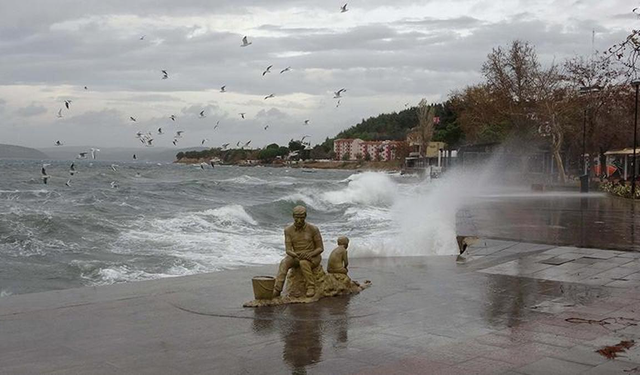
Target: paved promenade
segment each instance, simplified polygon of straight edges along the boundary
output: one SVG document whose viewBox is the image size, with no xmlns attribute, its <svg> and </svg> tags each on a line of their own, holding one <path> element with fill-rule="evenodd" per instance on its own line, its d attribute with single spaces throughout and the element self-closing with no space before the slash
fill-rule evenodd
<svg viewBox="0 0 640 375">
<path fill-rule="evenodd" d="M 640 253 L 585 249 L 482 239 L 468 251 L 466 259 L 456 261 L 456 257 L 352 259 L 352 277 L 371 280 L 374 285 L 357 296 L 326 299 L 311 305 L 293 305 L 275 308 L 245 309 L 240 306 L 252 296 L 250 281 L 252 275 L 273 274 L 275 265 L 171 279 L 13 296 L 0 299 L 0 374 L 418 374 L 640 374 L 640 349 L 635 346 L 612 361 L 595 352 L 603 346 L 640 338 Z"/>
</svg>

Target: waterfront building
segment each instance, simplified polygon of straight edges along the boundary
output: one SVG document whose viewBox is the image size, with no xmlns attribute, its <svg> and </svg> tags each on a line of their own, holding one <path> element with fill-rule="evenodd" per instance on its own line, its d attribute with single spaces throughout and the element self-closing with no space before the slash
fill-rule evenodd
<svg viewBox="0 0 640 375">
<path fill-rule="evenodd" d="M 334 142 L 334 146 L 335 158 L 338 160 L 351 160 L 366 159 L 368 154 L 371 161 L 387 161 L 396 159 L 396 154 L 398 147 L 403 143 L 399 141 L 386 140 L 382 141 L 366 141 L 359 139 L 336 139 Z"/>
</svg>

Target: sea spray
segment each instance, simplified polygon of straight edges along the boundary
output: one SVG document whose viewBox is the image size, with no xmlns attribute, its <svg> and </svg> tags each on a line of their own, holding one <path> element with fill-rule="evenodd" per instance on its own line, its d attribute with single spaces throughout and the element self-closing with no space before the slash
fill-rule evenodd
<svg viewBox="0 0 640 375">
<path fill-rule="evenodd" d="M 353 175 L 348 178 L 348 184 L 346 188 L 341 190 L 322 193 L 322 199 L 334 205 L 345 204 L 359 204 L 379 206 L 388 206 L 392 204 L 396 197 L 397 189 L 396 185 L 390 177 L 384 173 L 370 172 L 361 173 Z"/>
<path fill-rule="evenodd" d="M 493 174 L 493 168 L 488 167 L 480 171 L 469 172 L 459 169 L 450 171 L 441 178 L 437 179 L 425 179 L 420 183 L 412 185 L 401 193 L 397 193 L 389 210 L 389 231 L 380 235 L 373 235 L 362 239 L 358 245 L 356 242 L 351 255 L 355 257 L 422 256 L 443 255 L 456 255 L 459 251 L 456 239 L 456 216 L 458 212 L 471 198 L 487 192 L 488 186 L 487 182 Z"/>
</svg>

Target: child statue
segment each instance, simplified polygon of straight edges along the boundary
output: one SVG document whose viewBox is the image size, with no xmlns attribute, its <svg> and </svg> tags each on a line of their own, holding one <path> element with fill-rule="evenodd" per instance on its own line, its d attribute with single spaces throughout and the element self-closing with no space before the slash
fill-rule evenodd
<svg viewBox="0 0 640 375">
<path fill-rule="evenodd" d="M 328 260 L 328 265 L 327 272 L 333 274 L 348 274 L 348 260 L 347 249 L 349 244 L 349 240 L 346 236 L 342 236 L 337 239 L 338 246 L 332 251 Z"/>
</svg>

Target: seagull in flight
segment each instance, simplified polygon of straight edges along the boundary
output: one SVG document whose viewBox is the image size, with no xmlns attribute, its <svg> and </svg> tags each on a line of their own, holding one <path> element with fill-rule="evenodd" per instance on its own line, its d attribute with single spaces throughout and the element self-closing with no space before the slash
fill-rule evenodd
<svg viewBox="0 0 640 375">
<path fill-rule="evenodd" d="M 264 130 L 267 130 L 269 127 L 269 125 L 266 125 L 264 128 Z"/>
<path fill-rule="evenodd" d="M 130 120 L 134 122 L 138 121 L 135 119 L 137 118 L 135 118 L 131 116 L 130 115 Z"/>
<path fill-rule="evenodd" d="M 344 13 L 348 11 L 346 2 L 341 8 L 341 13 Z"/>
<path fill-rule="evenodd" d="M 172 142 L 174 146 L 177 146 L 177 141 L 178 143 L 177 139 L 174 139 Z"/>
<path fill-rule="evenodd" d="M 62 118 L 63 117 L 62 113 L 62 109 L 59 109 L 57 116 L 58 118 Z"/>
<path fill-rule="evenodd" d="M 70 166 L 69 170 L 69 174 L 72 176 L 76 173 L 75 164 L 76 163 L 72 163 Z"/>
<path fill-rule="evenodd" d="M 182 133 L 184 133 L 184 131 L 177 131 L 176 134 L 175 138 L 177 139 L 178 138 L 182 138 Z"/>
<path fill-rule="evenodd" d="M 45 168 L 51 164 L 44 164 L 42 165 L 41 174 L 42 174 L 41 178 L 43 179 L 43 183 L 46 184 L 48 183 L 48 179 L 51 177 L 48 175 L 47 176 L 46 170 Z"/>
<path fill-rule="evenodd" d="M 84 86 L 84 90 L 88 90 L 88 87 L 86 86 Z"/>
<path fill-rule="evenodd" d="M 176 116 L 175 115 L 171 115 L 169 118 L 173 121 L 177 120 L 176 119 Z"/>
<path fill-rule="evenodd" d="M 252 42 L 249 42 L 247 36 L 244 36 L 242 40 L 241 48 L 242 47 L 246 47 L 252 44 Z"/>
<path fill-rule="evenodd" d="M 137 155 L 135 154 L 133 154 L 132 158 L 134 159 L 132 160 L 137 160 Z"/>
<path fill-rule="evenodd" d="M 308 120 L 304 120 L 304 125 L 308 125 L 310 120 L 306 119 Z"/>
<path fill-rule="evenodd" d="M 68 187 L 71 187 L 71 179 L 68 179 L 66 183 L 64 184 Z"/>
<path fill-rule="evenodd" d="M 302 143 L 306 137 L 307 138 L 311 136 L 308 135 L 306 135 L 302 137 L 300 141 Z"/>
<path fill-rule="evenodd" d="M 70 103 L 72 103 L 72 101 L 70 100 L 65 100 L 64 102 L 67 109 L 70 109 Z"/>
<path fill-rule="evenodd" d="M 55 142 L 55 146 L 61 146 L 64 144 L 60 141 L 58 140 Z"/>
<path fill-rule="evenodd" d="M 214 130 L 218 128 L 220 120 L 219 122 L 219 119 L 216 123 L 216 124 L 213 129 L 214 129 Z"/>
<path fill-rule="evenodd" d="M 335 92 L 334 93 L 334 98 L 341 98 L 341 94 L 347 91 L 345 88 L 341 88 L 341 89 Z"/>
<path fill-rule="evenodd" d="M 111 164 L 110 167 L 114 172 L 117 172 L 117 167 L 119 167 L 115 164 Z"/>
<path fill-rule="evenodd" d="M 290 65 L 289 67 L 287 67 L 284 69 L 280 71 L 280 75 L 281 74 L 285 72 L 287 72 L 291 70 L 291 69 Z"/>
<path fill-rule="evenodd" d="M 238 141 L 236 145 L 238 147 L 240 147 L 240 141 Z"/>
<path fill-rule="evenodd" d="M 249 141 L 245 143 L 242 147 L 242 148 L 247 147 L 248 147 L 251 142 L 251 140 L 249 140 Z"/>
<path fill-rule="evenodd" d="M 239 113 L 239 114 L 243 120 L 244 118 L 245 120 L 245 114 L 247 113 Z"/>
<path fill-rule="evenodd" d="M 262 76 L 263 76 L 268 73 L 271 73 L 270 69 L 274 66 L 273 65 L 269 65 L 266 69 L 267 70 L 263 71 Z"/>
<path fill-rule="evenodd" d="M 90 150 L 92 158 L 92 159 L 96 159 L 96 152 L 98 152 L 101 150 L 96 148 L 91 148 Z"/>
<path fill-rule="evenodd" d="M 161 127 L 159 128 L 158 129 L 158 135 L 160 135 L 164 134 Z"/>
<path fill-rule="evenodd" d="M 226 91 L 226 85 L 225 85 L 221 87 L 220 90 L 221 93 L 225 93 Z"/>
<path fill-rule="evenodd" d="M 147 35 L 143 35 L 138 39 L 140 40 L 144 40 L 144 39 L 146 36 Z"/>
<path fill-rule="evenodd" d="M 164 74 L 163 75 L 162 79 L 167 79 L 169 78 L 168 74 L 166 70 L 162 70 L 160 71 Z"/>
<path fill-rule="evenodd" d="M 270 94 L 264 98 L 265 100 L 271 98 L 275 97 L 275 94 L 272 93 Z"/>
<path fill-rule="evenodd" d="M 205 138 L 203 140 L 202 138 L 201 145 L 204 145 L 205 142 L 209 140 Z"/>
<path fill-rule="evenodd" d="M 116 181 L 112 181 L 110 184 L 111 188 L 116 189 L 119 187 L 118 183 Z"/>
<path fill-rule="evenodd" d="M 87 157 L 88 152 L 80 152 L 77 157 L 77 159 L 86 159 Z"/>
<path fill-rule="evenodd" d="M 207 116 L 204 114 L 205 110 L 203 110 L 199 113 L 199 117 L 201 118 L 205 118 Z"/>
<path fill-rule="evenodd" d="M 225 149 L 229 146 L 229 143 L 224 143 L 223 145 L 222 143 L 222 148 Z"/>
</svg>

